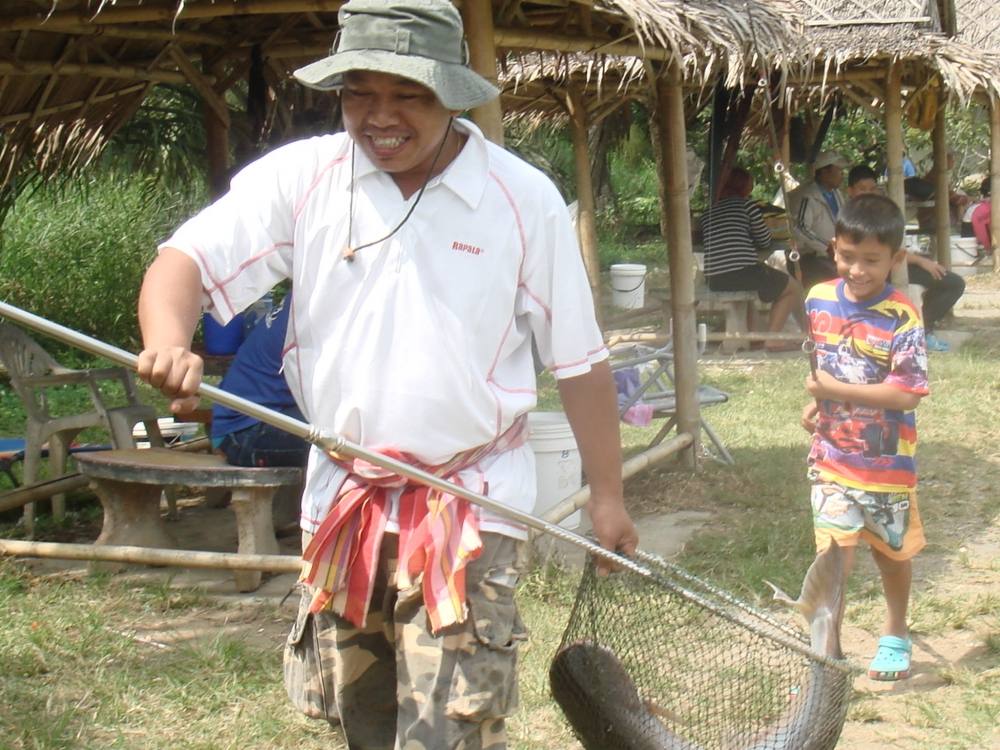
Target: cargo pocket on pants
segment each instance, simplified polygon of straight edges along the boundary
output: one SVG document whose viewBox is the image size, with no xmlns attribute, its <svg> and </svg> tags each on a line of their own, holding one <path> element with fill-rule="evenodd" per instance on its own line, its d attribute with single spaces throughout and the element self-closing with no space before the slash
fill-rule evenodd
<svg viewBox="0 0 1000 750">
<path fill-rule="evenodd" d="M 295 622 L 287 638 L 283 655 L 283 675 L 286 691 L 293 705 L 307 717 L 324 720 L 334 724 L 340 723 L 335 696 L 335 668 L 332 651 L 332 632 L 327 629 L 332 626 L 332 615 L 325 613 L 309 614 L 311 595 L 308 587 L 300 584 L 300 602 Z"/>
<path fill-rule="evenodd" d="M 451 718 L 476 722 L 507 717 L 516 709 L 518 702 L 517 674 L 517 648 L 527 637 L 526 629 L 518 613 L 514 599 L 514 586 L 519 574 L 514 566 L 502 566 L 489 571 L 484 580 L 477 586 L 470 586 L 467 592 L 467 601 L 471 626 L 466 632 L 461 646 L 457 649 L 455 669 L 445 713 Z"/>
</svg>

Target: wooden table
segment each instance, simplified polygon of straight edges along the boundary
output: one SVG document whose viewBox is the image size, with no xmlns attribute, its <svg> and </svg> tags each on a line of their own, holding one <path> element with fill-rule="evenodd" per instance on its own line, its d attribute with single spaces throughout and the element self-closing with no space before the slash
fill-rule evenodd
<svg viewBox="0 0 1000 750">
<path fill-rule="evenodd" d="M 76 456 L 79 471 L 89 479 L 100 499 L 104 510 L 103 529 L 95 544 L 176 548 L 176 543 L 161 515 L 160 500 L 163 488 L 174 486 L 230 489 L 232 494 L 231 506 L 236 514 L 239 553 L 256 554 L 275 554 L 279 552 L 272 519 L 272 500 L 277 487 L 302 483 L 302 470 L 297 468 L 250 468 L 231 466 L 220 455 L 188 454 L 161 448 L 131 450 L 114 450 Z M 261 573 L 254 571 L 234 571 L 237 590 L 252 591 L 260 586 Z M 116 563 L 101 563 L 101 567 L 115 569 Z"/>
</svg>

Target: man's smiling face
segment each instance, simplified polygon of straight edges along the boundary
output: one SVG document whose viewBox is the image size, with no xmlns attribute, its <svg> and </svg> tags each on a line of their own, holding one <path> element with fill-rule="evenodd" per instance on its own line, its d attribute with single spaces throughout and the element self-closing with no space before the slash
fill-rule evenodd
<svg viewBox="0 0 1000 750">
<path fill-rule="evenodd" d="M 430 89 L 412 80 L 380 72 L 355 70 L 345 73 L 341 96 L 344 124 L 348 133 L 376 167 L 392 175 L 399 185 L 410 182 L 421 183 L 426 177 L 453 113 L 446 109 Z M 438 168 L 448 165 L 446 159 Z"/>
</svg>

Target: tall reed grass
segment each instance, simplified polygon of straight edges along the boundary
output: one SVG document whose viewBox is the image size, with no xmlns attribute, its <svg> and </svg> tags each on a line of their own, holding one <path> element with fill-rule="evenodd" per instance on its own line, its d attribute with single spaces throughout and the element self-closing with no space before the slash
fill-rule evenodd
<svg viewBox="0 0 1000 750">
<path fill-rule="evenodd" d="M 20 197 L 7 217 L 0 233 L 0 299 L 125 348 L 134 349 L 139 339 L 135 303 L 144 271 L 154 257 L 157 242 L 167 237 L 173 228 L 205 202 L 204 191 L 199 185 L 164 183 L 146 175 L 104 167 L 61 186 L 45 186 Z"/>
</svg>

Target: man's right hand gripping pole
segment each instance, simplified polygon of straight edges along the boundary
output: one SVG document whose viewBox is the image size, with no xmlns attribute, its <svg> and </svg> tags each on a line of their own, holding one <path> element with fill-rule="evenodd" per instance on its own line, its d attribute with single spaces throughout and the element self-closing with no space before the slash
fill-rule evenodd
<svg viewBox="0 0 1000 750">
<path fill-rule="evenodd" d="M 203 372 L 203 360 L 191 351 L 191 340 L 201 312 L 202 290 L 199 267 L 187 255 L 173 248 L 165 248 L 146 272 L 139 298 L 139 319 L 144 345 L 138 357 L 137 372 L 139 377 L 172 399 L 170 407 L 174 414 L 194 410 L 200 400 L 196 394 L 201 384 Z"/>
</svg>

